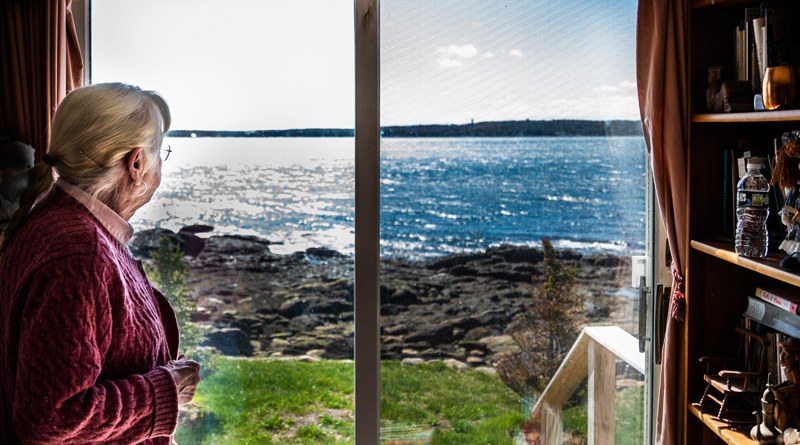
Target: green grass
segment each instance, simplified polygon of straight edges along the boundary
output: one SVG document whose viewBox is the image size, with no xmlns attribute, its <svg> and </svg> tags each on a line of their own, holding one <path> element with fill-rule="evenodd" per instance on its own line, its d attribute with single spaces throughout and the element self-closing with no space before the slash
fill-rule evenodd
<svg viewBox="0 0 800 445">
<path fill-rule="evenodd" d="M 617 392 L 615 399 L 615 445 L 640 445 L 643 441 L 644 387 L 630 387 Z M 587 404 L 582 404 L 564 410 L 563 419 L 564 429 L 569 432 L 575 437 L 586 443 L 588 435 L 587 414 Z"/>
<path fill-rule="evenodd" d="M 354 440 L 354 424 L 352 417 L 354 394 L 354 364 L 328 361 L 309 363 L 290 361 L 256 361 L 219 359 L 217 372 L 201 382 L 194 400 L 200 410 L 192 421 L 183 421 L 176 435 L 176 442 L 182 445 L 204 444 L 237 445 L 282 443 L 287 444 L 352 444 Z M 431 432 L 432 444 L 511 444 L 523 418 L 523 401 L 502 383 L 497 376 L 471 370 L 459 371 L 441 364 L 412 366 L 400 366 L 398 362 L 383 361 L 381 371 L 382 391 L 381 409 L 384 427 L 414 427 Z"/>
<path fill-rule="evenodd" d="M 495 444 L 512 443 L 520 424 L 524 419 L 522 399 L 508 388 L 497 376 L 475 371 L 458 371 L 441 363 L 415 366 L 403 366 L 393 361 L 383 361 L 381 368 L 381 415 L 384 425 L 428 425 L 434 428 L 432 444 Z"/>
</svg>

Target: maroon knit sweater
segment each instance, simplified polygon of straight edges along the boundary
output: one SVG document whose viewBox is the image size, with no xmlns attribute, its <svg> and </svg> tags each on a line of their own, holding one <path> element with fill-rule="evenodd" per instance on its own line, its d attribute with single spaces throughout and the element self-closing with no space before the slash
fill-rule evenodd
<svg viewBox="0 0 800 445">
<path fill-rule="evenodd" d="M 29 219 L 0 256 L 0 444 L 136 444 L 169 445 L 177 423 L 178 407 L 177 388 L 170 371 L 162 366 L 177 355 L 178 333 L 175 315 L 167 300 L 146 278 L 141 264 L 84 206 L 57 186 L 30 213 Z"/>
</svg>

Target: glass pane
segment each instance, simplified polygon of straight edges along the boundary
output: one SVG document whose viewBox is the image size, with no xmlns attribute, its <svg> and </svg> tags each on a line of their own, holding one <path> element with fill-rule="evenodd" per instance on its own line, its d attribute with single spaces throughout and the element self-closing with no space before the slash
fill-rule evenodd
<svg viewBox="0 0 800 445">
<path fill-rule="evenodd" d="M 568 354 L 572 348 L 594 348 L 608 336 L 629 341 L 638 329 L 638 281 L 632 275 L 632 263 L 645 253 L 646 183 L 646 150 L 640 127 L 635 79 L 635 1 L 582 3 L 473 1 L 421 2 L 381 1 L 381 228 L 382 438 L 386 442 L 424 438 L 432 443 L 532 443 L 543 435 L 559 434 L 566 443 L 587 443 L 590 398 L 599 406 L 617 407 L 595 415 L 617 415 L 616 443 L 641 443 L 643 436 L 643 355 L 630 364 L 611 357 L 597 360 L 610 380 L 588 380 L 586 373 L 571 380 L 555 375 L 557 368 L 588 369 L 587 354 Z M 567 402 L 553 402 L 553 391 L 544 392 L 555 376 L 554 388 L 574 387 Z M 594 443 L 610 444 L 608 436 L 594 436 Z M 589 326 L 609 329 L 583 330 Z"/>
<path fill-rule="evenodd" d="M 182 407 L 175 441 L 180 444 L 354 443 L 353 291 L 354 203 L 353 2 L 324 0 L 305 2 L 301 12 L 290 2 L 255 2 L 141 1 L 133 7 L 111 0 L 92 0 L 92 83 L 122 81 L 160 92 L 170 104 L 174 122 L 165 144 L 173 151 L 163 165 L 163 181 L 153 199 L 130 220 L 137 232 L 130 249 L 150 266 L 149 276 L 172 297 L 182 328 L 182 352 L 203 365 L 203 378 L 193 402 Z M 182 250 L 168 262 L 151 259 L 152 251 L 164 253 L 169 247 Z M 177 280 L 162 278 L 161 273 L 179 268 L 188 265 L 188 273 Z M 167 247 L 157 244 L 166 236 Z"/>
</svg>

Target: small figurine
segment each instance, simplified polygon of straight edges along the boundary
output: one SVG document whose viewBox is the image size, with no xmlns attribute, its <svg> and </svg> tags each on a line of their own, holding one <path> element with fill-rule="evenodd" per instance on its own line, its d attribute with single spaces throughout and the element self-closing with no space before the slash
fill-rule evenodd
<svg viewBox="0 0 800 445">
<path fill-rule="evenodd" d="M 755 411 L 759 423 L 751 429 L 750 434 L 751 438 L 761 445 L 776 444 L 781 432 L 776 428 L 775 409 L 777 405 L 775 395 L 772 391 L 771 385 L 768 384 L 761 400 L 762 412 Z"/>
<path fill-rule="evenodd" d="M 782 431 L 792 427 L 800 427 L 800 418 L 797 417 L 800 412 L 800 370 L 800 339 L 790 337 L 784 342 L 780 342 L 781 350 L 780 363 L 784 370 L 786 381 L 772 387 L 772 390 L 778 403 L 775 409 L 775 416 L 777 427 Z"/>
<path fill-rule="evenodd" d="M 780 212 L 782 222 L 787 228 L 787 235 L 779 247 L 790 255 L 781 262 L 781 266 L 791 270 L 800 271 L 800 259 L 797 254 L 800 250 L 800 139 L 787 140 L 790 136 L 784 135 L 784 144 L 779 150 L 776 161 L 771 183 L 786 190 L 786 200 L 783 208 Z"/>
</svg>

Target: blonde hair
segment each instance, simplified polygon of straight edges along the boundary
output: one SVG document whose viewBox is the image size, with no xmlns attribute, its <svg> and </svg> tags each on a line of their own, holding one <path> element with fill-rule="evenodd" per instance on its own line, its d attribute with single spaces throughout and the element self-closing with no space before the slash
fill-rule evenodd
<svg viewBox="0 0 800 445">
<path fill-rule="evenodd" d="M 166 101 L 156 92 L 143 90 L 135 86 L 119 83 L 108 83 L 85 86 L 70 92 L 59 105 L 52 122 L 49 155 L 57 161 L 54 168 L 60 177 L 82 189 L 103 203 L 112 204 L 116 201 L 116 195 L 121 186 L 128 186 L 123 182 L 126 156 L 137 147 L 143 147 L 143 160 L 141 170 L 143 174 L 155 165 L 162 141 L 171 124 L 171 115 Z M 10 240 L 24 222 L 37 197 L 51 188 L 53 180 L 51 166 L 41 161 L 31 171 L 28 179 L 29 185 L 20 198 L 20 207 L 14 214 L 3 234 L 0 253 L 4 251 Z"/>
</svg>

